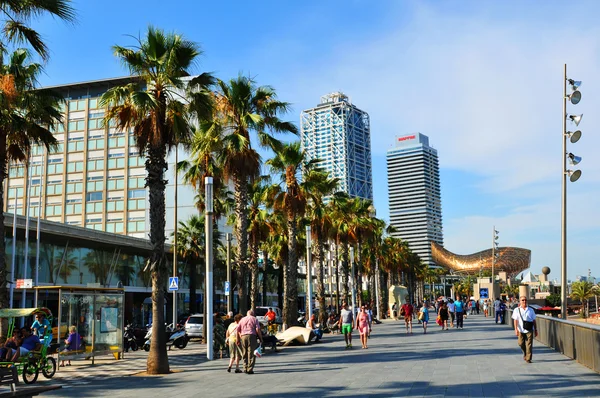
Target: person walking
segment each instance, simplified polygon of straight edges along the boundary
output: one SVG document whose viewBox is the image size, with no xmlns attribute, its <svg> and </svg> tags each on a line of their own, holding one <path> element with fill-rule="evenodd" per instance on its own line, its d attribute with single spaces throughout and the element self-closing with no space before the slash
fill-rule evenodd
<svg viewBox="0 0 600 398">
<path fill-rule="evenodd" d="M 412 334 L 412 320 L 414 312 L 414 308 L 413 307 L 409 302 L 410 301 L 406 300 L 405 304 L 403 304 L 400 310 L 400 315 L 404 317 L 405 324 L 407 335 L 408 333 Z"/>
<path fill-rule="evenodd" d="M 495 321 L 496 325 L 499 321 L 501 316 L 500 305 L 501 307 L 501 302 L 499 297 L 498 296 L 494 302 Z"/>
<path fill-rule="evenodd" d="M 369 330 L 369 324 L 368 322 L 369 318 L 364 306 L 361 306 L 360 311 L 357 316 L 356 321 L 356 328 L 358 329 L 363 349 L 367 349 L 367 342 Z"/>
<path fill-rule="evenodd" d="M 455 305 L 456 319 L 457 324 L 456 325 L 457 328 L 463 329 L 463 319 L 465 312 L 465 303 L 461 300 L 460 296 L 457 296 L 455 301 L 454 302 Z"/>
<path fill-rule="evenodd" d="M 243 316 L 241 314 L 237 314 L 233 317 L 233 321 L 228 327 L 226 333 L 226 340 L 229 347 L 229 351 L 230 359 L 228 367 L 227 372 L 231 372 L 231 369 L 235 361 L 235 373 L 240 373 L 242 372 L 239 367 L 239 362 L 242 357 L 242 353 L 240 347 L 237 343 L 237 330 L 239 323 Z"/>
<path fill-rule="evenodd" d="M 487 299 L 485 299 L 483 303 L 483 307 L 484 317 L 488 318 L 488 313 L 489 303 Z"/>
<path fill-rule="evenodd" d="M 352 349 L 352 334 L 354 322 L 353 312 L 348 309 L 348 304 L 345 302 L 343 302 L 342 307 L 343 308 L 340 315 L 339 325 L 342 333 L 344 337 L 346 345 L 346 349 Z"/>
<path fill-rule="evenodd" d="M 518 343 L 523 353 L 523 359 L 528 363 L 532 363 L 532 356 L 533 338 L 538 336 L 538 333 L 536 321 L 536 315 L 533 309 L 527 305 L 528 301 L 525 296 L 520 296 L 520 305 L 513 310 L 512 318 L 514 322 L 515 335 L 518 337 Z"/>
<path fill-rule="evenodd" d="M 240 320 L 237 330 L 236 343 L 239 347 L 241 344 L 245 368 L 244 372 L 248 374 L 254 374 L 255 356 L 254 352 L 258 346 L 257 339 L 262 342 L 262 337 L 260 324 L 255 316 L 253 310 L 248 310 L 247 315 Z"/>
<path fill-rule="evenodd" d="M 429 319 L 429 313 L 427 305 L 427 302 L 423 302 L 423 304 L 419 312 L 419 319 L 421 322 L 423 326 L 424 334 L 428 333 L 427 332 L 427 326 Z"/>
<path fill-rule="evenodd" d="M 448 308 L 446 302 L 442 302 L 439 312 L 439 316 L 441 320 L 441 324 L 442 330 L 448 330 L 448 323 L 449 313 Z"/>
<path fill-rule="evenodd" d="M 453 329 L 455 325 L 454 326 L 456 311 L 454 301 L 455 300 L 449 299 L 448 306 L 448 310 L 450 317 L 450 324 Z"/>
</svg>

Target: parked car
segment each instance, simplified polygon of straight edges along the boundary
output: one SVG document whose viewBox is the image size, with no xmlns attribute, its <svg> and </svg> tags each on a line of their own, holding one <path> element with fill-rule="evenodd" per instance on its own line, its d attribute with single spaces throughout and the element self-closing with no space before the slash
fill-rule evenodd
<svg viewBox="0 0 600 398">
<path fill-rule="evenodd" d="M 204 314 L 194 314 L 190 315 L 185 323 L 185 328 L 187 335 L 191 338 L 202 338 Z"/>
<path fill-rule="evenodd" d="M 255 310 L 255 315 L 257 319 L 260 323 L 265 324 L 267 323 L 266 314 L 270 307 L 276 314 L 276 321 L 274 321 L 278 324 L 282 324 L 282 314 L 281 310 L 277 307 L 271 307 L 262 306 L 260 307 L 256 307 Z"/>
</svg>

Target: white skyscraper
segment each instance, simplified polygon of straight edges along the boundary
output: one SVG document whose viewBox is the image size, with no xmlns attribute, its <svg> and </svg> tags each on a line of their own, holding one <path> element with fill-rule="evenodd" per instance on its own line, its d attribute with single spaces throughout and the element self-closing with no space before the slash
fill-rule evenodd
<svg viewBox="0 0 600 398">
<path fill-rule="evenodd" d="M 398 230 L 392 235 L 407 242 L 412 251 L 419 255 L 422 261 L 432 266 L 430 242 L 435 242 L 443 246 L 441 202 L 439 170 L 437 150 L 429 146 L 429 138 L 421 133 L 417 133 L 396 138 L 395 146 L 387 152 L 388 191 L 389 197 L 390 224 Z"/>
<path fill-rule="evenodd" d="M 307 160 L 318 158 L 322 160 L 318 165 L 322 168 L 327 170 L 332 178 L 339 178 L 339 190 L 347 193 L 352 197 L 357 197 L 372 200 L 373 196 L 369 115 L 352 104 L 347 96 L 338 92 L 321 97 L 321 103 L 314 108 L 303 111 L 301 115 L 301 144 L 307 155 Z"/>
</svg>

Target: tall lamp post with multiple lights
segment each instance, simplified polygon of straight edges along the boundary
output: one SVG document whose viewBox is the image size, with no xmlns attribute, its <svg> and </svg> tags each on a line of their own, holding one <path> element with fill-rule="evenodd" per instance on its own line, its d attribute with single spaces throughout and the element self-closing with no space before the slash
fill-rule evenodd
<svg viewBox="0 0 600 398">
<path fill-rule="evenodd" d="M 496 293 L 495 274 L 495 264 L 499 256 L 499 250 L 498 252 L 499 246 L 498 242 L 499 236 L 499 231 L 493 225 L 493 235 L 492 258 L 492 265 L 491 276 L 492 288 L 491 295 L 494 300 L 500 296 Z"/>
<path fill-rule="evenodd" d="M 581 120 L 583 115 L 575 115 L 567 114 L 567 99 L 574 105 L 578 104 L 582 98 L 579 89 L 582 81 L 576 81 L 567 77 L 567 66 L 565 63 L 564 68 L 564 76 L 563 83 L 564 87 L 563 98 L 563 123 L 562 136 L 563 140 L 562 151 L 562 195 L 561 218 L 561 315 L 562 319 L 567 319 L 567 295 L 568 291 L 567 278 L 567 216 L 566 212 L 567 200 L 567 190 L 566 185 L 567 175 L 572 183 L 580 178 L 581 174 L 581 170 L 571 170 L 567 169 L 567 161 L 576 166 L 582 159 L 567 151 L 567 137 L 571 143 L 575 143 L 580 139 L 582 134 L 580 130 L 572 132 L 567 130 L 567 120 L 570 120 L 577 127 Z M 571 89 L 571 93 L 567 95 L 567 83 Z"/>
</svg>

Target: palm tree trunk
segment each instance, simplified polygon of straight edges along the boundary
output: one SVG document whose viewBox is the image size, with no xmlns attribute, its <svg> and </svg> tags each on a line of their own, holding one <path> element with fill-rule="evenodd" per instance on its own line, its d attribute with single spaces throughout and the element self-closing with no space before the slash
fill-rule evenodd
<svg viewBox="0 0 600 398">
<path fill-rule="evenodd" d="M 189 266 L 189 273 L 190 271 L 189 280 L 190 284 L 189 285 L 189 310 L 191 314 L 197 313 L 197 302 L 196 304 L 197 296 L 196 292 L 197 274 L 197 261 L 192 260 Z"/>
<path fill-rule="evenodd" d="M 251 275 L 250 298 L 250 308 L 255 309 L 257 305 L 258 291 L 258 248 L 259 250 L 258 243 L 259 243 L 256 234 L 251 234 L 250 253 L 250 271 Z"/>
<path fill-rule="evenodd" d="M 283 311 L 284 325 L 284 329 L 297 323 L 296 317 L 298 316 L 298 293 L 297 288 L 298 266 L 297 237 L 297 226 L 296 221 L 292 214 L 288 214 L 287 226 L 288 228 L 288 263 L 286 269 L 286 275 L 284 275 L 284 298 L 285 298 Z"/>
<path fill-rule="evenodd" d="M 316 290 L 317 296 L 317 300 L 319 304 L 319 321 L 323 326 L 327 320 L 327 315 L 325 305 L 324 268 L 323 260 L 324 258 L 324 243 L 320 233 L 317 229 L 316 240 L 316 245 L 317 249 L 316 256 L 317 269 L 316 271 L 317 283 Z"/>
<path fill-rule="evenodd" d="M 237 175 L 233 175 L 234 185 L 234 195 L 236 219 L 237 219 L 234 232 L 237 240 L 238 248 L 235 255 L 235 261 L 238 268 L 237 280 L 238 288 L 239 312 L 245 314 L 248 308 L 247 297 L 247 273 L 248 267 L 247 263 L 248 241 L 248 236 L 247 232 L 248 226 L 247 201 L 247 181 L 243 176 Z"/>
<path fill-rule="evenodd" d="M 148 156 L 146 162 L 146 168 L 148 175 L 146 179 L 149 189 L 150 219 L 150 241 L 152 248 L 152 252 L 150 260 L 151 268 L 153 317 L 151 346 L 147 361 L 147 374 L 169 374 L 169 364 L 166 345 L 166 337 L 164 331 L 164 291 L 166 284 L 166 259 L 164 251 L 165 233 L 165 185 L 164 172 L 168 166 L 165 160 L 166 154 L 166 147 L 152 148 L 148 149 Z"/>
<path fill-rule="evenodd" d="M 283 295 L 285 283 L 285 276 L 287 273 L 286 269 L 287 265 L 287 258 L 283 263 L 279 265 L 279 267 L 277 277 L 277 287 L 278 305 L 279 309 L 283 309 L 284 305 L 283 299 Z"/>
<path fill-rule="evenodd" d="M 357 298 L 358 304 L 358 308 L 363 305 L 362 282 L 362 271 L 361 273 L 362 267 L 361 244 L 359 239 L 357 243 L 357 262 L 355 265 L 355 271 L 356 275 L 353 275 L 354 279 L 356 281 L 356 285 L 358 300 Z"/>
<path fill-rule="evenodd" d="M 340 294 L 339 289 L 339 283 L 340 277 L 339 273 L 340 269 L 339 264 L 339 253 L 338 249 L 339 245 L 338 241 L 335 246 L 335 258 L 334 260 L 335 264 L 336 286 L 335 284 L 336 298 L 336 313 L 340 313 L 340 305 L 339 298 Z"/>
<path fill-rule="evenodd" d="M 343 280 L 344 280 L 342 288 L 342 295 L 343 301 L 350 302 L 348 301 L 349 289 L 349 252 L 348 245 L 345 241 L 342 245 L 342 266 Z"/>
<path fill-rule="evenodd" d="M 266 250 L 263 250 L 263 259 L 264 269 L 263 273 L 262 292 L 262 301 L 261 301 L 263 306 L 268 306 L 267 301 L 267 290 L 268 284 L 267 286 L 268 278 L 268 254 Z"/>
</svg>

